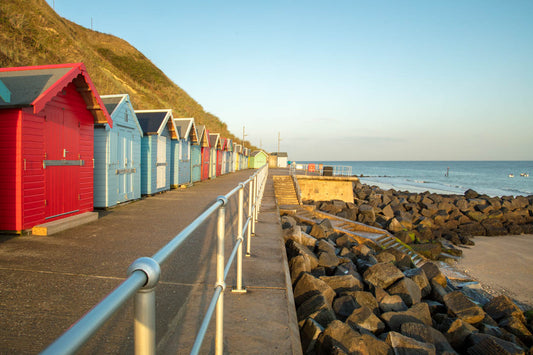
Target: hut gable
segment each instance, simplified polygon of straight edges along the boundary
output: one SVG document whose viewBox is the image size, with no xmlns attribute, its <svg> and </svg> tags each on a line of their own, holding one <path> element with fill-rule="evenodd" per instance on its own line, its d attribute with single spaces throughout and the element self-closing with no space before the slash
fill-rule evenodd
<svg viewBox="0 0 533 355">
<path fill-rule="evenodd" d="M 220 138 L 220 134 L 216 133 L 210 133 L 209 135 L 210 147 L 220 150 L 222 149 L 222 143 Z"/>
<path fill-rule="evenodd" d="M 104 105 L 107 111 L 112 118 L 114 123 L 123 126 L 130 128 L 135 128 L 142 137 L 143 131 L 140 125 L 132 105 L 128 94 L 119 94 L 117 95 L 102 95 L 101 98 Z"/>
<path fill-rule="evenodd" d="M 198 140 L 198 135 L 195 123 L 193 118 L 174 118 L 174 123 L 179 136 L 180 137 L 189 140 L 193 144 L 198 144 L 199 138 Z"/>
<path fill-rule="evenodd" d="M 142 128 L 144 135 L 159 135 L 163 134 L 165 127 L 168 128 L 169 134 L 172 139 L 179 139 L 172 115 L 172 109 L 162 109 L 160 110 L 139 110 L 135 111 L 141 128 Z"/>
<path fill-rule="evenodd" d="M 67 64 L 36 66 L 8 68 L 0 68 L 0 80 L 8 91 L 10 95 L 3 95 L 0 99 L 0 108 L 14 108 L 31 107 L 32 113 L 37 114 L 41 112 L 45 107 L 45 105 L 58 95 L 63 95 L 66 88 L 69 84 L 73 83 L 85 102 L 87 110 L 90 111 L 94 119 L 94 123 L 108 123 L 111 127 L 113 123 L 109 114 L 105 108 L 97 91 L 87 72 L 83 63 L 72 63 Z"/>
</svg>

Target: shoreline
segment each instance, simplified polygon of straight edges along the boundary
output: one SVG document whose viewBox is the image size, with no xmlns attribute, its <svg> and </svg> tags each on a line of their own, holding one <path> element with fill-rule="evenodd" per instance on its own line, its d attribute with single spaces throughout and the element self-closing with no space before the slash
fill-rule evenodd
<svg viewBox="0 0 533 355">
<path fill-rule="evenodd" d="M 463 256 L 452 266 L 461 272 L 471 277 L 479 283 L 482 289 L 493 296 L 506 295 L 516 301 L 524 310 L 533 309 L 533 234 L 523 234 L 495 237 L 478 236 L 474 238 L 476 245 L 471 247 L 463 248 Z"/>
</svg>

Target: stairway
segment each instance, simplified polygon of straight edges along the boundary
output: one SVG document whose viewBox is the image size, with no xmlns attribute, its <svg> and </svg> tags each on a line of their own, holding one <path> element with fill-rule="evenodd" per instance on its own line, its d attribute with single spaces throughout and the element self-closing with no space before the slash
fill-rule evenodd
<svg viewBox="0 0 533 355">
<path fill-rule="evenodd" d="M 299 203 L 296 192 L 294 184 L 291 176 L 273 176 L 274 187 L 275 191 L 275 195 L 278 206 L 281 208 L 284 206 L 295 206 L 299 205 Z"/>
<path fill-rule="evenodd" d="M 425 259 L 385 230 L 336 216 L 322 211 L 317 211 L 313 205 L 300 205 L 297 196 L 294 184 L 291 176 L 273 176 L 275 195 L 279 209 L 286 210 L 296 219 L 302 222 L 310 224 L 317 223 L 326 218 L 330 221 L 335 231 L 341 233 L 347 234 L 353 237 L 360 243 L 371 241 L 375 243 L 384 249 L 392 248 L 405 253 L 410 256 L 416 267 L 425 262 Z"/>
</svg>

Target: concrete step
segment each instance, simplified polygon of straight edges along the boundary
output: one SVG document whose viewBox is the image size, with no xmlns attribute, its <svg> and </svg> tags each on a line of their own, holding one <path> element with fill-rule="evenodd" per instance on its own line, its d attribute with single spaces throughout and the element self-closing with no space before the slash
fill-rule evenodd
<svg viewBox="0 0 533 355">
<path fill-rule="evenodd" d="M 32 228 L 32 234 L 39 236 L 47 236 L 75 227 L 91 222 L 98 220 L 98 212 L 88 212 L 84 213 L 49 222 L 43 224 L 37 225 Z"/>
</svg>

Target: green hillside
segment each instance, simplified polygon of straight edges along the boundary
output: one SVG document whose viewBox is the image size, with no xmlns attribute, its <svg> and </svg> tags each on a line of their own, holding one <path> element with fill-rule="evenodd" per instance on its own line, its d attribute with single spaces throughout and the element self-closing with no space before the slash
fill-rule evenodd
<svg viewBox="0 0 533 355">
<path fill-rule="evenodd" d="M 81 62 L 85 64 L 100 94 L 112 94 L 125 93 L 129 94 L 135 109 L 173 108 L 174 117 L 194 117 L 199 124 L 205 124 L 211 132 L 242 141 L 228 131 L 227 125 L 214 115 L 204 110 L 202 106 L 171 80 L 145 56 L 127 42 L 114 36 L 87 29 L 61 17 L 43 0 L 0 0 L 0 67 L 6 67 Z M 250 148 L 250 143 L 246 141 L 246 146 Z"/>
</svg>

